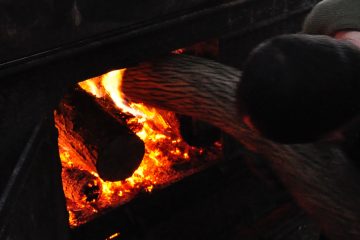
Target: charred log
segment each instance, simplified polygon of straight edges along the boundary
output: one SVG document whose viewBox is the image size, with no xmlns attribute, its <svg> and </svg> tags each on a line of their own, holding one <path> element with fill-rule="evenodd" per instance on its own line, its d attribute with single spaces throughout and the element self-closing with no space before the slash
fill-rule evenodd
<svg viewBox="0 0 360 240">
<path fill-rule="evenodd" d="M 236 88 L 241 76 L 241 72 L 234 68 L 228 67 L 218 63 L 199 58 L 182 55 L 175 56 L 129 68 L 125 74 L 123 86 L 123 91 L 131 100 L 144 102 L 148 104 L 206 121 L 220 128 L 233 136 L 251 151 L 263 156 L 270 161 L 274 170 L 297 201 L 321 226 L 327 236 L 331 239 L 359 239 L 360 235 L 360 194 L 360 174 L 354 167 L 352 162 L 345 156 L 340 147 L 334 144 L 320 143 L 288 145 L 277 144 L 261 137 L 256 133 L 248 129 L 241 121 L 237 114 L 236 107 Z"/>
<path fill-rule="evenodd" d="M 67 198 L 74 202 L 83 202 L 81 201 L 91 202 L 96 201 L 100 197 L 101 191 L 100 192 L 101 187 L 101 183 L 98 178 L 94 176 L 87 171 L 82 170 L 75 168 L 70 168 L 63 171 L 62 176 L 64 180 L 69 183 L 63 184 L 65 193 Z M 75 182 L 78 184 L 73 184 Z"/>
<path fill-rule="evenodd" d="M 67 94 L 61 103 L 56 113 L 56 124 L 60 134 L 60 141 L 62 136 L 66 138 L 63 142 L 66 142 L 77 154 L 85 165 L 89 165 L 90 169 L 96 170 L 99 175 L 103 180 L 114 181 L 118 181 L 130 177 L 140 164 L 143 158 L 145 151 L 145 147 L 143 141 L 139 138 L 127 127 L 119 122 L 109 114 L 102 110 L 93 98 L 81 90 L 77 89 Z"/>
<path fill-rule="evenodd" d="M 179 119 L 180 127 L 180 132 L 182 137 L 189 145 L 197 147 L 208 147 L 213 145 L 216 141 L 220 140 L 221 135 L 221 131 L 217 128 L 205 122 L 195 119 L 191 117 L 182 115 L 178 115 L 177 118 Z"/>
</svg>

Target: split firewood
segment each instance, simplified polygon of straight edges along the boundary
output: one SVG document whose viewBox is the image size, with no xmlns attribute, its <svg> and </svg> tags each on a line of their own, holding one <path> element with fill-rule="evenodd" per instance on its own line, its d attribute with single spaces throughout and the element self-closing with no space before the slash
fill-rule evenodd
<svg viewBox="0 0 360 240">
<path fill-rule="evenodd" d="M 93 97 L 79 89 L 70 92 L 65 96 L 56 112 L 55 120 L 61 139 L 65 136 L 68 147 L 76 151 L 78 156 L 82 157 L 81 161 L 90 165 L 90 169 L 95 169 L 99 175 L 103 180 L 114 181 L 124 180 L 132 175 L 134 171 L 138 168 L 143 158 L 145 151 L 145 146 L 142 140 L 131 131 L 126 125 L 119 122 L 109 114 L 101 109 Z"/>
<path fill-rule="evenodd" d="M 339 146 L 328 143 L 319 143 L 288 145 L 277 144 L 261 137 L 255 132 L 247 128 L 241 121 L 236 110 L 236 89 L 242 73 L 237 69 L 205 59 L 183 55 L 175 55 L 127 69 L 124 76 L 123 91 L 127 97 L 136 102 L 142 102 L 160 108 L 186 115 L 208 122 L 230 134 L 251 151 L 263 156 L 270 161 L 274 170 L 297 201 L 299 205 L 305 209 L 310 216 L 317 221 L 323 230 L 330 239 L 360 239 L 360 183 L 360 174 L 354 167 L 352 162 L 348 159 Z"/>
</svg>

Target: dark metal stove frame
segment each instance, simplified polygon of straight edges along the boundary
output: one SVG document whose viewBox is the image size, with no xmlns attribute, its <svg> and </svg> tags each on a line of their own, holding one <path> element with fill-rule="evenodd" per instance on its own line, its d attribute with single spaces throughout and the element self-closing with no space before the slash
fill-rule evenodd
<svg viewBox="0 0 360 240">
<path fill-rule="evenodd" d="M 60 165 L 56 147 L 56 136 L 51 114 L 67 88 L 77 82 L 106 72 L 113 69 L 126 67 L 148 59 L 166 54 L 172 50 L 193 44 L 200 41 L 215 38 L 220 39 L 220 46 L 223 50 L 219 60 L 225 63 L 239 66 L 251 48 L 264 39 L 276 34 L 299 31 L 300 24 L 304 16 L 318 0 L 233 0 L 213 1 L 209 5 L 204 0 L 197 6 L 185 7 L 179 12 L 174 11 L 167 14 L 156 15 L 140 21 L 101 33 L 86 35 L 76 41 L 64 42 L 54 47 L 21 55 L 11 58 L 0 60 L 0 80 L 1 84 L 0 95 L 0 171 L 0 239 L 68 239 L 67 233 L 65 204 L 60 183 Z"/>
</svg>

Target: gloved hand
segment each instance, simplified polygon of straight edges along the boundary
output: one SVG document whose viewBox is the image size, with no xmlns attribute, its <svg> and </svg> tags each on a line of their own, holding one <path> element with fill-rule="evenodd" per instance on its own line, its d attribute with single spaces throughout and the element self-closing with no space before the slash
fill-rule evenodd
<svg viewBox="0 0 360 240">
<path fill-rule="evenodd" d="M 253 50 L 244 66 L 242 80 L 238 85 L 237 94 L 239 112 L 242 117 L 250 120 L 251 124 L 263 135 L 268 138 L 281 143 L 304 143 L 318 140 L 335 130 L 344 126 L 360 113 L 360 50 L 348 42 L 324 36 L 298 34 L 275 37 L 261 44 Z"/>
</svg>

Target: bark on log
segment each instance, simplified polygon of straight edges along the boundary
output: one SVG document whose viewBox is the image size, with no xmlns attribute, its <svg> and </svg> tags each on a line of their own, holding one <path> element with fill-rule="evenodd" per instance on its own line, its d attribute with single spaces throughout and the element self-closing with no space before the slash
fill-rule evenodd
<svg viewBox="0 0 360 240">
<path fill-rule="evenodd" d="M 273 168 L 284 184 L 292 194 L 299 205 L 303 207 L 311 217 L 317 221 L 330 239 L 360 239 L 360 176 L 360 175 L 338 146 L 328 143 L 320 143 L 289 145 L 276 144 L 259 136 L 254 132 L 245 127 L 237 115 L 235 93 L 237 84 L 241 77 L 241 72 L 236 69 L 211 61 L 195 57 L 180 55 L 142 64 L 136 67 L 130 68 L 126 71 L 123 84 L 123 91 L 131 100 L 145 103 L 182 114 L 189 115 L 201 120 L 206 121 L 222 129 L 233 136 L 250 150 L 264 156 L 271 162 Z"/>
<path fill-rule="evenodd" d="M 86 162 L 91 165 L 93 169 L 96 168 L 98 174 L 103 180 L 114 181 L 123 180 L 131 176 L 141 163 L 145 152 L 145 147 L 143 141 L 133 133 L 126 126 L 121 124 L 114 118 L 100 108 L 95 101 L 93 97 L 89 96 L 81 90 L 74 90 L 66 95 L 56 112 L 56 123 L 61 135 L 66 136 L 67 140 L 71 146 L 81 157 L 83 162 Z"/>
</svg>

